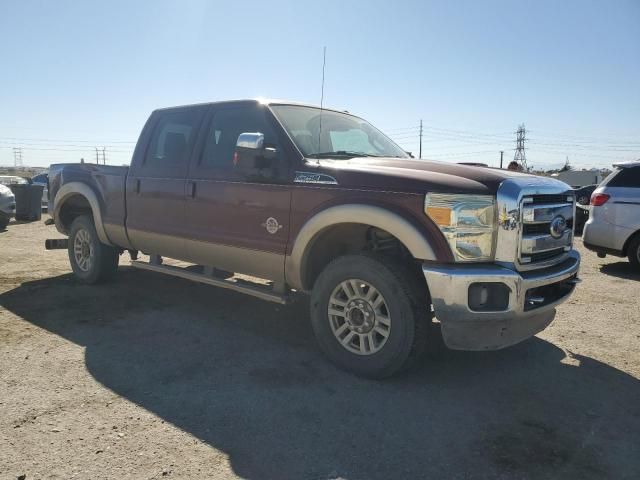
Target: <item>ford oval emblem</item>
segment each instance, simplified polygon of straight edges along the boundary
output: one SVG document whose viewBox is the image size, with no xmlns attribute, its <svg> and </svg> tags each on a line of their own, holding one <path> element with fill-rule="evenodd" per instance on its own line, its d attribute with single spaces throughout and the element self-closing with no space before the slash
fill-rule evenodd
<svg viewBox="0 0 640 480">
<path fill-rule="evenodd" d="M 562 237 L 567 228 L 567 224 L 565 219 L 561 214 L 553 218 L 550 224 L 550 234 L 553 238 L 558 239 Z"/>
</svg>

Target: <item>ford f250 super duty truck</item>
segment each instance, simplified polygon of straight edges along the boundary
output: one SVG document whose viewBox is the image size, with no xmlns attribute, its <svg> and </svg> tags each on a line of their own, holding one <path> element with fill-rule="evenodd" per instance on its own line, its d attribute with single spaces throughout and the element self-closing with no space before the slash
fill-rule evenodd
<svg viewBox="0 0 640 480">
<path fill-rule="evenodd" d="M 471 350 L 496 349 L 515 344 L 543 330 L 554 318 L 556 306 L 567 299 L 578 281 L 579 255 L 572 247 L 575 200 L 571 187 L 559 181 L 499 169 L 415 160 L 368 122 L 349 113 L 286 102 L 266 102 L 250 100 L 195 105 L 155 110 L 142 130 L 129 167 L 70 164 L 51 165 L 49 177 L 50 210 L 58 230 L 70 238 L 47 241 L 48 248 L 67 248 L 74 275 L 82 282 L 95 283 L 113 275 L 123 252 L 129 250 L 133 266 L 239 291 L 270 301 L 286 303 L 292 290 L 310 293 L 312 327 L 323 351 L 339 366 L 363 376 L 379 378 L 397 373 L 422 351 L 433 315 L 440 322 L 444 342 L 449 348 Z M 252 285 L 229 276 L 232 272 L 268 281 Z M 163 257 L 201 266 L 182 269 L 163 261 Z M 136 260 L 139 252 L 149 255 L 150 261 Z"/>
</svg>

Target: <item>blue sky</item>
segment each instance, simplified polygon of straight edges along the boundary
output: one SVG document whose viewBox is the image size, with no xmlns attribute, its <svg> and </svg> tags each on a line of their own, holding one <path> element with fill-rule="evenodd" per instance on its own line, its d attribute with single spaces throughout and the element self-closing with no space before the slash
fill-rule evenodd
<svg viewBox="0 0 640 480">
<path fill-rule="evenodd" d="M 528 164 L 541 167 L 562 165 L 567 154 L 573 166 L 607 166 L 615 161 L 640 158 L 640 0 L 584 1 L 320 1 L 118 1 L 98 2 L 5 0 L 0 3 L 0 166 L 13 164 L 13 147 L 22 147 L 24 163 L 31 166 L 95 157 L 94 146 L 106 145 L 109 164 L 128 164 L 135 139 L 151 110 L 163 106 L 238 98 L 275 97 L 319 104 L 323 45 L 327 47 L 325 104 L 361 115 L 395 138 L 404 147 L 417 153 L 419 119 L 425 123 L 423 157 L 451 161 L 480 161 L 495 165 L 502 149 L 512 159 L 517 124 L 524 123 L 529 131 Z"/>
</svg>

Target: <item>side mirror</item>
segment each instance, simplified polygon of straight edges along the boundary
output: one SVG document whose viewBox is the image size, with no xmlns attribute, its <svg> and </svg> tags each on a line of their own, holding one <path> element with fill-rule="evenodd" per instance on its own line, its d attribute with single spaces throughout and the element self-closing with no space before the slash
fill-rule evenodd
<svg viewBox="0 0 640 480">
<path fill-rule="evenodd" d="M 258 132 L 254 133 L 241 133 L 238 138 L 236 146 L 238 148 L 243 148 L 255 150 L 262 150 L 264 143 L 264 134 Z"/>
<path fill-rule="evenodd" d="M 272 161 L 277 157 L 277 150 L 273 147 L 265 147 L 264 142 L 264 134 L 259 132 L 251 133 L 247 132 L 239 135 L 237 140 L 234 161 L 234 165 L 245 168 L 261 169 L 270 168 Z"/>
</svg>

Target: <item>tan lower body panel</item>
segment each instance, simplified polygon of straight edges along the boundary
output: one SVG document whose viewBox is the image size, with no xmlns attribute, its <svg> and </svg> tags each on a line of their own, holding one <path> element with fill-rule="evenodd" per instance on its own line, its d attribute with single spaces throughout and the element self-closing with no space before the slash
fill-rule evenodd
<svg viewBox="0 0 640 480">
<path fill-rule="evenodd" d="M 196 264 L 214 267 L 220 269 L 270 280 L 279 283 L 284 283 L 284 254 L 280 254 L 211 243 L 165 235 L 156 233 L 128 229 L 129 237 L 135 248 L 147 254 L 154 254 Z"/>
</svg>

